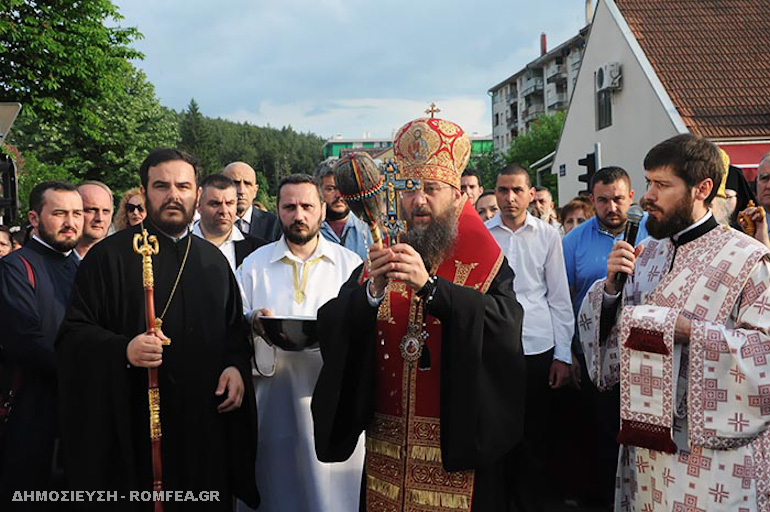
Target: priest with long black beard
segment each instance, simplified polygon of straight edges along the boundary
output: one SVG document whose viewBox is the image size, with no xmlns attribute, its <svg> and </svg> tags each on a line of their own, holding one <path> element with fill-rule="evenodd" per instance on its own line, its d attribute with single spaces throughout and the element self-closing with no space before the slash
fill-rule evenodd
<svg viewBox="0 0 770 512">
<path fill-rule="evenodd" d="M 57 341 L 63 437 L 66 467 L 72 489 L 111 491 L 128 498 L 131 491 L 149 491 L 153 487 L 147 385 L 149 368 L 157 368 L 159 382 L 163 483 L 164 491 L 181 491 L 184 496 L 208 501 L 167 501 L 163 510 L 231 510 L 233 495 L 256 507 L 258 502 L 254 472 L 256 448 L 256 414 L 250 380 L 250 345 L 238 285 L 226 259 L 216 246 L 192 234 L 190 227 L 197 198 L 198 164 L 192 156 L 173 149 L 159 149 L 150 153 L 139 169 L 147 213 L 145 223 L 121 231 L 92 247 L 79 267 L 70 304 Z M 156 317 L 162 321 L 162 331 L 146 335 L 142 257 L 133 250 L 133 239 L 144 228 L 158 239 L 159 253 L 152 257 Z M 153 503 L 122 500 L 105 505 L 106 510 L 150 510 Z M 165 337 L 172 339 L 169 345 L 161 344 Z"/>
<path fill-rule="evenodd" d="M 512 289 L 513 274 L 503 254 L 460 189 L 460 177 L 469 159 L 470 143 L 459 125 L 435 118 L 421 118 L 404 125 L 396 135 L 394 147 L 405 178 L 421 179 L 421 189 L 403 192 L 401 204 L 409 233 L 391 247 L 372 244 L 365 266 L 354 272 L 337 297 L 320 309 L 318 316 L 324 365 L 316 386 L 312 404 L 317 454 L 322 461 L 343 461 L 351 455 L 361 432 L 366 431 L 365 480 L 362 484 L 361 510 L 450 510 L 496 511 L 508 509 L 504 458 L 522 437 L 525 371 L 521 339 L 522 310 Z"/>
</svg>

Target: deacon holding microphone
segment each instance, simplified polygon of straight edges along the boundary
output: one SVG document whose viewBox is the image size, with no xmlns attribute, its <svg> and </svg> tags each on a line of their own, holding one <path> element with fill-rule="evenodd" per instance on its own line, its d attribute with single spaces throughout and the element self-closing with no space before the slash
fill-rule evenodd
<svg viewBox="0 0 770 512">
<path fill-rule="evenodd" d="M 736 467 L 758 464 L 768 456 L 770 410 L 761 399 L 770 362 L 761 352 L 770 343 L 768 305 L 770 301 L 770 251 L 764 245 L 742 233 L 717 223 L 710 208 L 724 174 L 722 159 L 715 145 L 702 137 L 683 133 L 654 146 L 643 160 L 648 187 L 642 202 L 649 214 L 645 227 L 651 236 L 634 249 L 628 241 L 618 242 L 608 258 L 606 280 L 598 280 L 589 290 L 579 312 L 579 331 L 591 378 L 601 391 L 620 382 L 621 450 L 618 459 L 615 509 L 652 510 L 680 505 L 712 511 L 732 511 L 738 502 L 747 511 L 765 510 L 762 472 L 740 477 Z M 620 273 L 633 275 L 622 291 L 615 278 Z M 714 499 L 714 489 L 729 499 Z"/>
</svg>

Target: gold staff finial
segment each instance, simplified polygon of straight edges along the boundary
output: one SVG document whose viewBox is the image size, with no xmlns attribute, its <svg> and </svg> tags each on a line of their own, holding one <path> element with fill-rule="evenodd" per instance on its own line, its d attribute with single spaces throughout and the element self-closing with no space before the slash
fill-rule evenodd
<svg viewBox="0 0 770 512">
<path fill-rule="evenodd" d="M 152 261 L 151 257 L 158 254 L 159 250 L 158 238 L 154 235 L 148 235 L 147 229 L 143 229 L 141 234 L 138 233 L 134 235 L 133 244 L 133 248 L 136 253 L 142 255 L 143 275 L 143 284 L 144 288 L 152 288 L 154 285 L 154 280 L 152 266 Z"/>
<path fill-rule="evenodd" d="M 143 229 L 141 234 L 138 233 L 134 235 L 133 244 L 133 250 L 142 256 L 143 286 L 146 290 L 154 287 L 154 278 L 152 264 L 152 256 L 159 254 L 159 244 L 156 235 L 148 235 L 147 229 Z M 154 321 L 154 330 L 162 332 L 162 320 L 156 317 Z M 163 345 L 169 345 L 171 341 L 169 338 L 163 338 Z"/>
<path fill-rule="evenodd" d="M 427 114 L 429 114 L 431 118 L 434 118 L 436 113 L 442 112 L 441 111 L 441 110 L 437 108 L 436 103 L 432 102 L 431 101 L 430 108 L 423 111 Z"/>
</svg>

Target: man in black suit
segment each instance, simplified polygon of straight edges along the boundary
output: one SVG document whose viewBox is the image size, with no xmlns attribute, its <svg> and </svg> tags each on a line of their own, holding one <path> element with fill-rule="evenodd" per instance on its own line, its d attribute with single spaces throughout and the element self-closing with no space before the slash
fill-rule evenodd
<svg viewBox="0 0 770 512">
<path fill-rule="evenodd" d="M 276 241 L 281 235 L 280 223 L 275 215 L 253 207 L 253 203 L 258 191 L 258 185 L 256 181 L 256 172 L 251 166 L 243 162 L 233 162 L 226 166 L 222 174 L 234 181 L 237 191 L 237 217 L 235 224 L 243 234 L 261 238 L 269 242 Z"/>
<path fill-rule="evenodd" d="M 201 183 L 198 204 L 200 219 L 193 228 L 193 233 L 217 246 L 226 258 L 233 272 L 238 267 L 246 256 L 267 242 L 262 239 L 242 234 L 238 229 L 234 229 L 234 221 L 237 217 L 236 210 L 237 196 L 235 183 L 229 178 L 221 174 L 215 174 L 206 177 Z"/>
</svg>

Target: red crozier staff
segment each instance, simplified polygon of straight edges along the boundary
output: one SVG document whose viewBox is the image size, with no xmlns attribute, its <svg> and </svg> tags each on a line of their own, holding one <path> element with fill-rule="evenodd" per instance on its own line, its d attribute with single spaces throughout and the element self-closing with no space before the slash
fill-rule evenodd
<svg viewBox="0 0 770 512">
<path fill-rule="evenodd" d="M 160 321 L 155 317 L 154 296 L 154 280 L 152 266 L 152 256 L 158 254 L 159 248 L 157 239 L 154 235 L 148 236 L 147 230 L 143 229 L 141 234 L 135 234 L 133 241 L 133 250 L 142 256 L 143 284 L 145 299 L 145 314 L 147 334 L 152 334 L 160 329 Z M 158 380 L 158 368 L 148 368 L 148 389 L 150 429 L 153 475 L 153 491 L 159 492 L 163 491 L 162 478 L 160 403 L 160 394 Z M 155 500 L 154 512 L 163 512 L 163 506 L 161 501 Z M 168 344 L 171 340 L 164 340 L 164 344 Z"/>
</svg>

